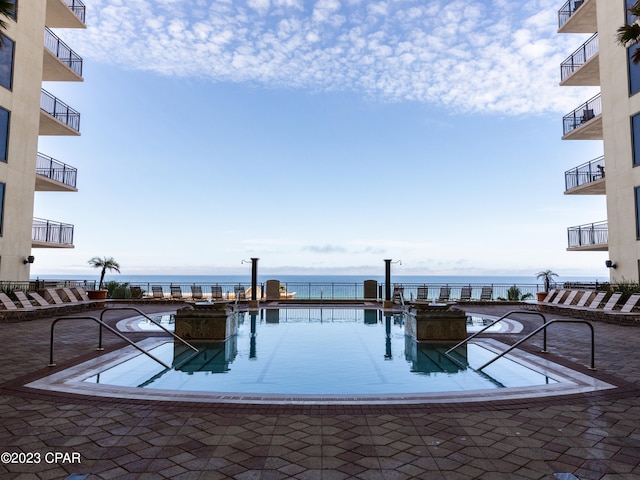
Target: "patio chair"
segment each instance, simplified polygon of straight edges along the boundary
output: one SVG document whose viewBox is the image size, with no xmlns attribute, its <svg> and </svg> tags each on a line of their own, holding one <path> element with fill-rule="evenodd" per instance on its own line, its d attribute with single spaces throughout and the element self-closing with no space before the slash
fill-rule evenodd
<svg viewBox="0 0 640 480">
<path fill-rule="evenodd" d="M 493 299 L 493 287 L 491 286 L 483 286 L 481 292 L 480 301 L 492 301 Z"/>
<path fill-rule="evenodd" d="M 447 286 L 445 286 L 440 288 L 440 290 L 438 300 L 439 303 L 445 303 L 449 301 L 450 296 L 451 288 Z"/>
<path fill-rule="evenodd" d="M 213 286 L 211 286 L 211 292 L 212 300 L 223 300 L 223 296 L 222 287 L 217 285 Z"/>
<path fill-rule="evenodd" d="M 44 298 L 51 303 L 55 304 L 56 305 L 62 305 L 65 303 L 54 288 L 46 288 L 44 291 Z"/>
<path fill-rule="evenodd" d="M 38 306 L 47 307 L 49 307 L 53 305 L 42 296 L 36 292 L 29 292 L 29 296 L 36 302 Z"/>
<path fill-rule="evenodd" d="M 472 292 L 472 287 L 470 286 L 466 286 L 461 289 L 460 301 L 466 302 L 471 300 Z"/>
<path fill-rule="evenodd" d="M 13 292 L 16 297 L 23 308 L 29 308 L 34 307 L 33 303 L 29 300 L 24 291 L 20 290 L 16 290 Z"/>
<path fill-rule="evenodd" d="M 189 288 L 191 288 L 191 293 L 192 299 L 201 299 L 205 298 L 203 297 L 202 286 L 193 285 Z"/>
<path fill-rule="evenodd" d="M 392 303 L 396 304 L 402 304 L 404 301 L 404 287 L 399 285 L 395 285 L 394 288 L 392 296 Z"/>
<path fill-rule="evenodd" d="M 245 289 L 242 285 L 239 285 L 234 287 L 234 293 L 235 297 L 234 297 L 236 301 L 242 301 L 246 300 Z"/>
<path fill-rule="evenodd" d="M 133 299 L 142 299 L 143 297 L 143 291 L 141 287 L 139 286 L 130 286 L 129 288 L 130 290 L 132 300 Z"/>
<path fill-rule="evenodd" d="M 182 299 L 182 291 L 180 286 L 178 285 L 172 285 L 170 286 L 171 298 L 174 299 Z"/>
<path fill-rule="evenodd" d="M 427 286 L 417 287 L 417 293 L 416 300 L 419 301 L 427 301 L 428 299 L 428 291 L 429 291 Z"/>
<path fill-rule="evenodd" d="M 164 294 L 162 286 L 156 285 L 152 285 L 152 294 L 153 298 L 158 299 L 164 299 Z"/>
<path fill-rule="evenodd" d="M 0 303 L 6 311 L 7 310 L 13 310 L 17 311 L 18 307 L 10 297 L 5 293 L 1 291 L 0 292 Z"/>
</svg>

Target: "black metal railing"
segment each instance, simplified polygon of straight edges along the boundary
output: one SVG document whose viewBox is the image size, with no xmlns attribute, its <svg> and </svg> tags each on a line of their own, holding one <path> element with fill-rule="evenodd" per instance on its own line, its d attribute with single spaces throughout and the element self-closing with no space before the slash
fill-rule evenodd
<svg viewBox="0 0 640 480">
<path fill-rule="evenodd" d="M 568 228 L 568 244 L 569 248 L 574 248 L 590 246 L 603 246 L 608 245 L 608 225 L 607 221 L 602 221 Z"/>
<path fill-rule="evenodd" d="M 86 8 L 83 2 L 79 0 L 63 0 L 64 2 L 74 14 L 77 17 L 83 22 L 81 23 L 86 23 L 85 19 L 86 15 Z"/>
<path fill-rule="evenodd" d="M 602 114 L 601 94 L 598 94 L 580 106 L 572 112 L 563 117 L 563 134 L 566 135 L 577 128 L 590 121 Z"/>
<path fill-rule="evenodd" d="M 483 290 L 490 295 L 483 300 L 516 300 L 512 296 L 514 286 L 520 292 L 520 298 L 534 299 L 536 292 L 544 290 L 544 284 L 520 284 L 506 283 L 502 284 L 408 283 L 393 283 L 391 290 L 402 289 L 404 301 L 421 300 L 439 300 L 442 288 L 449 292 L 449 301 L 461 300 L 464 290 L 468 292 L 468 301 L 480 301 Z M 280 297 L 292 300 L 314 300 L 320 302 L 338 300 L 364 300 L 364 283 L 316 282 L 282 282 L 280 289 Z M 248 289 L 251 285 L 250 281 L 237 283 L 213 283 L 201 282 L 196 284 L 175 282 L 171 283 L 153 282 L 129 282 L 130 286 L 140 287 L 146 297 L 151 297 L 154 287 L 160 287 L 164 299 L 175 298 L 192 299 L 192 287 L 198 287 L 198 293 L 202 291 L 202 300 L 212 299 L 212 287 L 220 287 L 215 289 L 225 300 L 234 300 L 240 291 L 248 300 L 252 294 Z M 378 283 L 376 294 L 371 300 L 384 300 L 385 283 Z M 266 291 L 264 283 L 258 283 L 257 299 L 265 299 Z M 95 281 L 75 281 L 80 285 L 95 289 Z M 116 276 L 113 280 L 118 281 Z"/>
<path fill-rule="evenodd" d="M 80 113 L 70 107 L 45 90 L 43 88 L 42 92 L 40 105 L 42 110 L 62 123 L 79 132 L 80 124 Z"/>
<path fill-rule="evenodd" d="M 82 70 L 83 62 L 82 58 L 78 55 L 48 28 L 45 28 L 44 44 L 47 49 L 57 57 L 59 61 L 68 67 L 79 76 L 82 77 Z"/>
<path fill-rule="evenodd" d="M 587 0 L 568 0 L 561 8 L 558 12 L 558 25 L 560 29 L 569 19 Z"/>
<path fill-rule="evenodd" d="M 565 190 L 567 191 L 599 180 L 605 178 L 605 167 L 604 156 L 602 156 L 565 172 Z"/>
<path fill-rule="evenodd" d="M 37 218 L 33 218 L 32 235 L 32 240 L 36 242 L 47 243 L 58 245 L 73 245 L 74 226 L 73 225 Z"/>
<path fill-rule="evenodd" d="M 76 187 L 77 173 L 77 169 L 65 164 L 45 155 L 37 153 L 36 174 L 37 174 L 75 188 Z"/>
<path fill-rule="evenodd" d="M 563 81 L 569 77 L 582 66 L 599 51 L 598 34 L 596 33 L 591 37 L 569 57 L 563 61 L 560 67 L 561 69 L 561 81 Z"/>
</svg>

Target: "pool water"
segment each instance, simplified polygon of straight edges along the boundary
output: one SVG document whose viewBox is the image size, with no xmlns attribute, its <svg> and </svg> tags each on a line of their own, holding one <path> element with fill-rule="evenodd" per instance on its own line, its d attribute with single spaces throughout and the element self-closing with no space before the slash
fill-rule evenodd
<svg viewBox="0 0 640 480">
<path fill-rule="evenodd" d="M 262 310 L 256 314 L 238 313 L 238 334 L 223 342 L 203 342 L 195 345 L 201 352 L 197 354 L 174 341 L 162 341 L 150 352 L 173 368 L 168 369 L 141 353 L 85 379 L 86 382 L 131 387 L 158 389 L 265 394 L 376 394 L 463 391 L 553 384 L 556 380 L 504 357 L 480 372 L 476 369 L 497 354 L 474 342 L 459 348 L 452 357 L 443 354 L 452 344 L 420 344 L 404 333 L 404 319 L 402 315 L 385 315 L 377 310 L 322 308 L 300 309 Z M 171 325 L 171 317 L 167 316 L 162 320 Z"/>
</svg>

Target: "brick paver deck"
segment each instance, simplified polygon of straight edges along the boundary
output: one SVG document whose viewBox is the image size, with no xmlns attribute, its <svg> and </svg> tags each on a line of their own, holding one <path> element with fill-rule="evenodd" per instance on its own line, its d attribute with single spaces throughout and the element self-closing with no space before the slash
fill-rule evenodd
<svg viewBox="0 0 640 480">
<path fill-rule="evenodd" d="M 88 479 L 332 479 L 556 479 L 555 473 L 570 473 L 581 479 L 640 479 L 640 328 L 596 322 L 596 377 L 621 386 L 611 391 L 510 402 L 398 406 L 250 406 L 131 401 L 36 391 L 22 386 L 29 381 L 95 356 L 96 326 L 83 321 L 62 323 L 56 329 L 56 368 L 47 367 L 51 318 L 15 323 L 0 323 L 0 452 L 6 452 L 0 464 L 0 479 L 63 479 L 72 474 L 89 474 Z M 585 372 L 589 359 L 589 341 L 582 325 L 555 325 L 549 335 L 550 359 Z M 514 307 L 472 307 L 473 311 L 499 315 Z M 122 345 L 120 340 L 106 334 L 107 352 Z M 521 317 L 526 330 L 532 330 L 540 320 Z M 534 340 L 526 349 L 540 350 L 541 338 Z M 166 310 L 166 306 L 146 305 L 146 311 Z M 512 344 L 518 336 L 499 336 L 501 340 Z"/>
</svg>

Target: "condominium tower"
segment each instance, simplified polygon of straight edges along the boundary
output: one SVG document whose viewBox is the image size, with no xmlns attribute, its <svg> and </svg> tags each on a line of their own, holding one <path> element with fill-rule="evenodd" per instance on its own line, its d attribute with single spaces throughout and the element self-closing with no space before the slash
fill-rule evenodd
<svg viewBox="0 0 640 480">
<path fill-rule="evenodd" d="M 34 217 L 34 194 L 44 191 L 76 192 L 76 169 L 53 157 L 49 152 L 38 152 L 39 135 L 57 135 L 78 136 L 80 131 L 80 114 L 54 95 L 56 82 L 67 81 L 82 81 L 82 59 L 58 37 L 58 29 L 85 28 L 85 5 L 78 0 L 15 0 L 15 14 L 6 20 L 7 28 L 3 33 L 0 51 L 0 281 L 23 281 L 29 278 L 31 264 L 37 255 L 31 250 L 37 248 L 73 248 L 73 226 L 54 219 L 42 219 Z"/>
<path fill-rule="evenodd" d="M 629 281 L 640 282 L 640 167 L 640 136 L 640 65 L 634 65 L 631 58 L 637 46 L 626 49 L 617 42 L 616 32 L 619 26 L 636 21 L 627 10 L 637 0 L 568 0 L 559 11 L 559 34 L 593 34 L 561 64 L 561 86 L 600 86 L 600 92 L 563 117 L 563 140 L 603 140 L 604 155 L 573 167 L 565 173 L 566 194 L 585 195 L 606 195 L 607 219 L 594 218 L 591 224 L 569 227 L 568 232 L 568 251 L 608 251 L 607 265 L 612 282 Z"/>
</svg>

